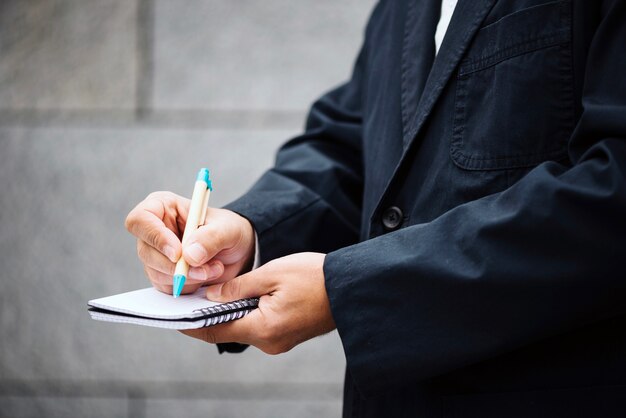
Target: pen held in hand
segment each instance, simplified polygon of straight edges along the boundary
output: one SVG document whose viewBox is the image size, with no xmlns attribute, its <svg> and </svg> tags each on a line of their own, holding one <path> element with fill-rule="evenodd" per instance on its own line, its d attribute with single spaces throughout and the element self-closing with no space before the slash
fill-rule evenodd
<svg viewBox="0 0 626 418">
<path fill-rule="evenodd" d="M 208 206 L 209 197 L 212 187 L 209 170 L 206 168 L 201 168 L 198 173 L 192 196 L 190 208 L 185 228 L 183 233 L 182 244 L 184 248 L 187 240 L 191 233 L 204 223 Z M 180 258 L 177 262 L 173 278 L 173 295 L 175 298 L 181 295 L 189 270 L 189 265 L 181 254 Z"/>
</svg>

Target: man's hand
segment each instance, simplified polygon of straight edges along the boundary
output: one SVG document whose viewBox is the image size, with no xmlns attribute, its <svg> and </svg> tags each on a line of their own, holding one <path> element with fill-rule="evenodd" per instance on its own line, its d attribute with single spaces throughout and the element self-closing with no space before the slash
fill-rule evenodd
<svg viewBox="0 0 626 418">
<path fill-rule="evenodd" d="M 335 326 L 325 288 L 323 266 L 325 255 L 317 253 L 299 253 L 274 260 L 253 271 L 222 284 L 213 285 L 207 288 L 207 297 L 212 300 L 226 302 L 251 297 L 260 297 L 258 308 L 239 320 L 206 328 L 183 331 L 186 335 L 211 343 L 236 342 L 253 345 L 269 354 L 284 353 L 300 343 L 333 330 Z"/>
<path fill-rule="evenodd" d="M 182 255 L 189 264 L 191 268 L 182 293 L 191 293 L 207 282 L 214 283 L 224 282 L 234 278 L 251 263 L 254 255 L 254 231 L 249 221 L 230 210 L 208 208 L 206 223 L 188 237 L 185 248 L 181 247 L 181 241 L 191 201 L 170 192 L 156 192 L 151 194 L 130 212 L 126 220 L 126 227 L 137 239 L 137 250 L 139 258 L 144 265 L 144 270 L 154 287 L 165 293 L 172 294 L 172 278 L 176 262 Z"/>
</svg>

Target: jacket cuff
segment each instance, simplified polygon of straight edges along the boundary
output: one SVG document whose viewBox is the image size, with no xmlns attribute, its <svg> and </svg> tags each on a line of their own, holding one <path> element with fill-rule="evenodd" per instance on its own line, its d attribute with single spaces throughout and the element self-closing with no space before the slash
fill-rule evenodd
<svg viewBox="0 0 626 418">
<path fill-rule="evenodd" d="M 223 354 L 224 352 L 233 353 L 240 353 L 244 351 L 244 350 L 248 348 L 248 345 L 244 344 L 236 343 L 219 343 L 218 342 L 217 347 L 219 354 Z"/>
<path fill-rule="evenodd" d="M 377 359 L 368 354 L 372 351 L 371 341 L 362 341 L 362 337 L 370 333 L 366 331 L 367 321 L 363 314 L 366 309 L 364 302 L 368 295 L 360 295 L 363 288 L 355 283 L 354 270 L 350 269 L 354 261 L 350 249 L 347 247 L 328 254 L 325 258 L 323 269 L 325 278 L 325 286 L 330 305 L 332 315 L 338 331 L 346 358 L 348 371 L 351 375 L 355 387 L 361 395 L 366 395 L 369 391 L 365 388 L 368 377 L 366 367 L 361 367 L 365 363 L 376 364 Z"/>
</svg>

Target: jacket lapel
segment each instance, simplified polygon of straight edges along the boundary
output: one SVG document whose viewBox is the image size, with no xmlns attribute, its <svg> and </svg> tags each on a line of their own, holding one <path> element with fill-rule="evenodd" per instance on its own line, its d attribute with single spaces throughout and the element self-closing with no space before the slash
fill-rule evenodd
<svg viewBox="0 0 626 418">
<path fill-rule="evenodd" d="M 401 99 L 401 104 L 403 127 L 403 147 L 402 154 L 377 203 L 371 217 L 379 213 L 393 182 L 400 170 L 411 146 L 415 140 L 438 99 L 481 24 L 497 0 L 458 0 L 458 2 L 442 44 L 422 91 L 415 87 L 414 83 L 418 76 L 419 71 L 413 64 L 420 61 L 411 58 L 410 53 L 420 53 L 421 49 L 420 40 L 410 35 L 412 21 L 410 5 L 407 14 L 402 60 Z M 407 0 L 414 3 L 413 9 L 418 0 Z"/>
<path fill-rule="evenodd" d="M 410 55 L 411 51 L 417 54 L 420 50 L 420 45 L 413 45 L 420 40 L 410 35 L 411 27 L 405 28 L 405 35 L 402 62 L 403 69 L 402 86 L 403 98 L 402 103 L 403 125 L 403 153 L 402 160 L 433 108 L 442 91 L 469 45 L 473 37 L 496 0 L 459 0 L 438 54 L 435 59 L 420 98 L 410 96 L 417 95 L 421 92 L 410 83 L 416 79 L 413 75 L 416 71 L 415 66 L 410 66 L 413 61 Z M 407 25 L 410 25 L 411 19 L 407 18 Z"/>
</svg>

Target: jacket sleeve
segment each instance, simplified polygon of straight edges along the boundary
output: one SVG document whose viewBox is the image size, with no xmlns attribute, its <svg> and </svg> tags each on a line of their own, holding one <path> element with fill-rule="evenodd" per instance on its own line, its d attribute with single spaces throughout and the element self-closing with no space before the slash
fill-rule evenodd
<svg viewBox="0 0 626 418">
<path fill-rule="evenodd" d="M 240 214 L 250 220 L 258 234 L 261 264 L 278 257 L 302 251 L 317 251 L 326 253 L 359 241 L 363 187 L 361 92 L 362 71 L 367 53 L 367 41 L 359 55 L 350 81 L 326 94 L 314 103 L 309 113 L 304 133 L 286 143 L 278 152 L 274 168 L 265 173 L 247 193 L 225 207 Z"/>
<path fill-rule="evenodd" d="M 623 49 L 626 44 L 626 3 L 615 0 L 601 22 L 590 47 L 583 94 L 583 112 L 569 143 L 570 164 L 565 165 L 549 162 L 539 165 L 513 186 L 502 192 L 459 206 L 428 223 L 411 226 L 328 254 L 324 266 L 326 285 L 334 318 L 346 353 L 348 367 L 357 388 L 366 396 L 391 387 L 443 374 L 587 324 L 623 314 L 626 309 L 626 190 L 626 60 Z"/>
<path fill-rule="evenodd" d="M 295 252 L 310 251 L 329 252 L 357 242 L 359 238 L 363 186 L 361 88 L 367 52 L 369 27 L 376 14 L 375 10 L 366 31 L 365 41 L 356 61 L 351 80 L 324 95 L 313 104 L 308 116 L 304 133 L 288 142 L 279 150 L 274 168 L 265 173 L 246 194 L 224 207 L 238 213 L 249 220 L 257 233 L 260 264 Z M 218 351 L 236 353 L 242 351 L 248 346 L 236 343 L 218 344 Z"/>
</svg>

